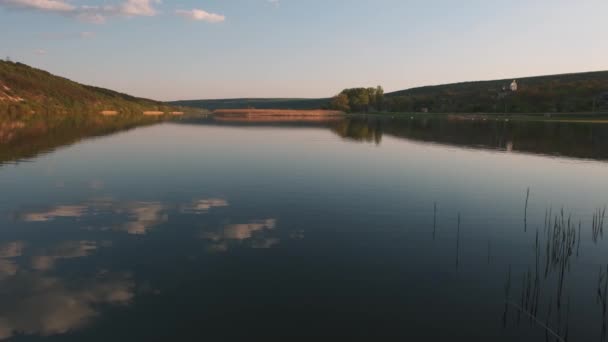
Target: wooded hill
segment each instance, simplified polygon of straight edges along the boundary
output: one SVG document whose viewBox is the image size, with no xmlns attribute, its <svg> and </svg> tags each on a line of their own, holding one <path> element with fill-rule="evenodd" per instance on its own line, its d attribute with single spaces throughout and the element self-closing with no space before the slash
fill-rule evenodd
<svg viewBox="0 0 608 342">
<path fill-rule="evenodd" d="M 530 77 L 516 79 L 518 86 L 517 91 L 510 91 L 509 86 L 513 79 L 508 79 L 488 81 L 466 82 L 442 85 L 421 87 L 385 94 L 385 105 L 388 110 L 399 112 L 417 112 L 426 110 L 430 112 L 475 113 L 483 112 L 490 113 L 568 113 L 608 111 L 608 71 L 592 72 Z"/>
<path fill-rule="evenodd" d="M 532 77 L 517 78 L 518 88 L 516 92 L 510 91 L 509 85 L 514 79 L 466 82 L 413 88 L 384 94 L 381 100 L 377 96 L 378 87 L 346 89 L 333 98 L 307 99 L 237 99 L 177 101 L 171 103 L 213 110 L 230 108 L 234 109 L 245 108 L 268 109 L 321 109 L 325 108 L 343 110 L 354 112 L 402 112 L 461 113 L 577 113 L 608 112 L 608 71 L 601 71 Z M 376 88 L 376 94 L 364 94 Z M 342 93 L 342 99 L 336 99 Z"/>
<path fill-rule="evenodd" d="M 16 63 L 8 61 L 0 61 L 0 114 L 12 116 L 35 114 L 68 114 L 81 115 L 91 113 L 98 114 L 102 111 L 116 111 L 122 114 L 142 115 L 142 111 L 166 111 L 173 110 L 171 106 L 161 102 L 135 97 L 110 90 L 81 84 L 20 63 Z"/>
</svg>

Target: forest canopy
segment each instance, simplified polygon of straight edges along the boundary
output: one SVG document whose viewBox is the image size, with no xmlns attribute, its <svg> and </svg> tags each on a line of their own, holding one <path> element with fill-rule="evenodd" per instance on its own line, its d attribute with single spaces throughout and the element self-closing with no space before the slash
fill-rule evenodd
<svg viewBox="0 0 608 342">
<path fill-rule="evenodd" d="M 375 87 L 365 88 L 355 88 L 345 89 L 339 94 L 332 98 L 329 105 L 330 109 L 339 110 L 346 112 L 367 112 L 380 111 L 384 110 L 384 89 L 380 86 Z"/>
</svg>

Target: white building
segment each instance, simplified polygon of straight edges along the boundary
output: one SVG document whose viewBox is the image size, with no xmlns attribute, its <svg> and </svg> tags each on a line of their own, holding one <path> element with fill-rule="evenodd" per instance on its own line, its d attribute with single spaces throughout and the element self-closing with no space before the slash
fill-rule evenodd
<svg viewBox="0 0 608 342">
<path fill-rule="evenodd" d="M 517 80 L 513 80 L 511 84 L 510 85 L 510 90 L 514 92 L 518 90 L 518 85 L 516 81 Z"/>
</svg>

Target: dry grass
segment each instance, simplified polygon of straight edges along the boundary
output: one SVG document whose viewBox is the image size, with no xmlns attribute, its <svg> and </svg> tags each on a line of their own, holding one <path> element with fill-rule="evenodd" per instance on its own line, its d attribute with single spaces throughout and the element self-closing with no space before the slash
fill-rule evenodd
<svg viewBox="0 0 608 342">
<path fill-rule="evenodd" d="M 214 116 L 214 121 L 229 122 L 238 122 L 261 123 L 269 123 L 292 122 L 308 122 L 312 123 L 314 122 L 318 123 L 323 122 L 330 122 L 342 120 L 340 116 L 335 115 L 327 116 L 298 116 L 294 115 L 288 116 L 280 116 L 274 115 L 276 116 Z"/>
<path fill-rule="evenodd" d="M 0 102 L 2 101 L 15 102 L 20 102 L 24 101 L 24 99 L 20 97 L 13 94 L 11 88 L 1 83 L 0 84 Z"/>
<path fill-rule="evenodd" d="M 160 116 L 165 114 L 164 112 L 160 111 L 145 111 L 144 110 L 143 115 L 152 116 Z"/>
<path fill-rule="evenodd" d="M 340 111 L 326 110 L 301 110 L 279 109 L 220 109 L 213 112 L 214 116 L 229 117 L 263 117 L 284 116 L 305 118 L 312 117 L 322 117 L 342 115 L 344 113 Z"/>
<path fill-rule="evenodd" d="M 215 121 L 234 122 L 266 123 L 291 122 L 324 122 L 336 120 L 340 120 L 343 112 L 328 110 L 300 110 L 278 109 L 222 109 L 213 111 Z"/>
</svg>

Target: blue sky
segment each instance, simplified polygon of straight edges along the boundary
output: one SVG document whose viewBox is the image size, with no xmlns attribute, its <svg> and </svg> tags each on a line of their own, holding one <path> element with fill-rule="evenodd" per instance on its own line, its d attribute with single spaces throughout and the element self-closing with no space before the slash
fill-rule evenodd
<svg viewBox="0 0 608 342">
<path fill-rule="evenodd" d="M 319 0 L 114 0 L 0 0 L 0 55 L 35 66 L 80 82 L 161 100 L 245 97 L 328 97 L 347 87 L 382 85 L 388 91 L 418 86 L 453 82 L 608 69 L 608 19 L 608 0 L 533 0 L 493 1 Z"/>
</svg>

